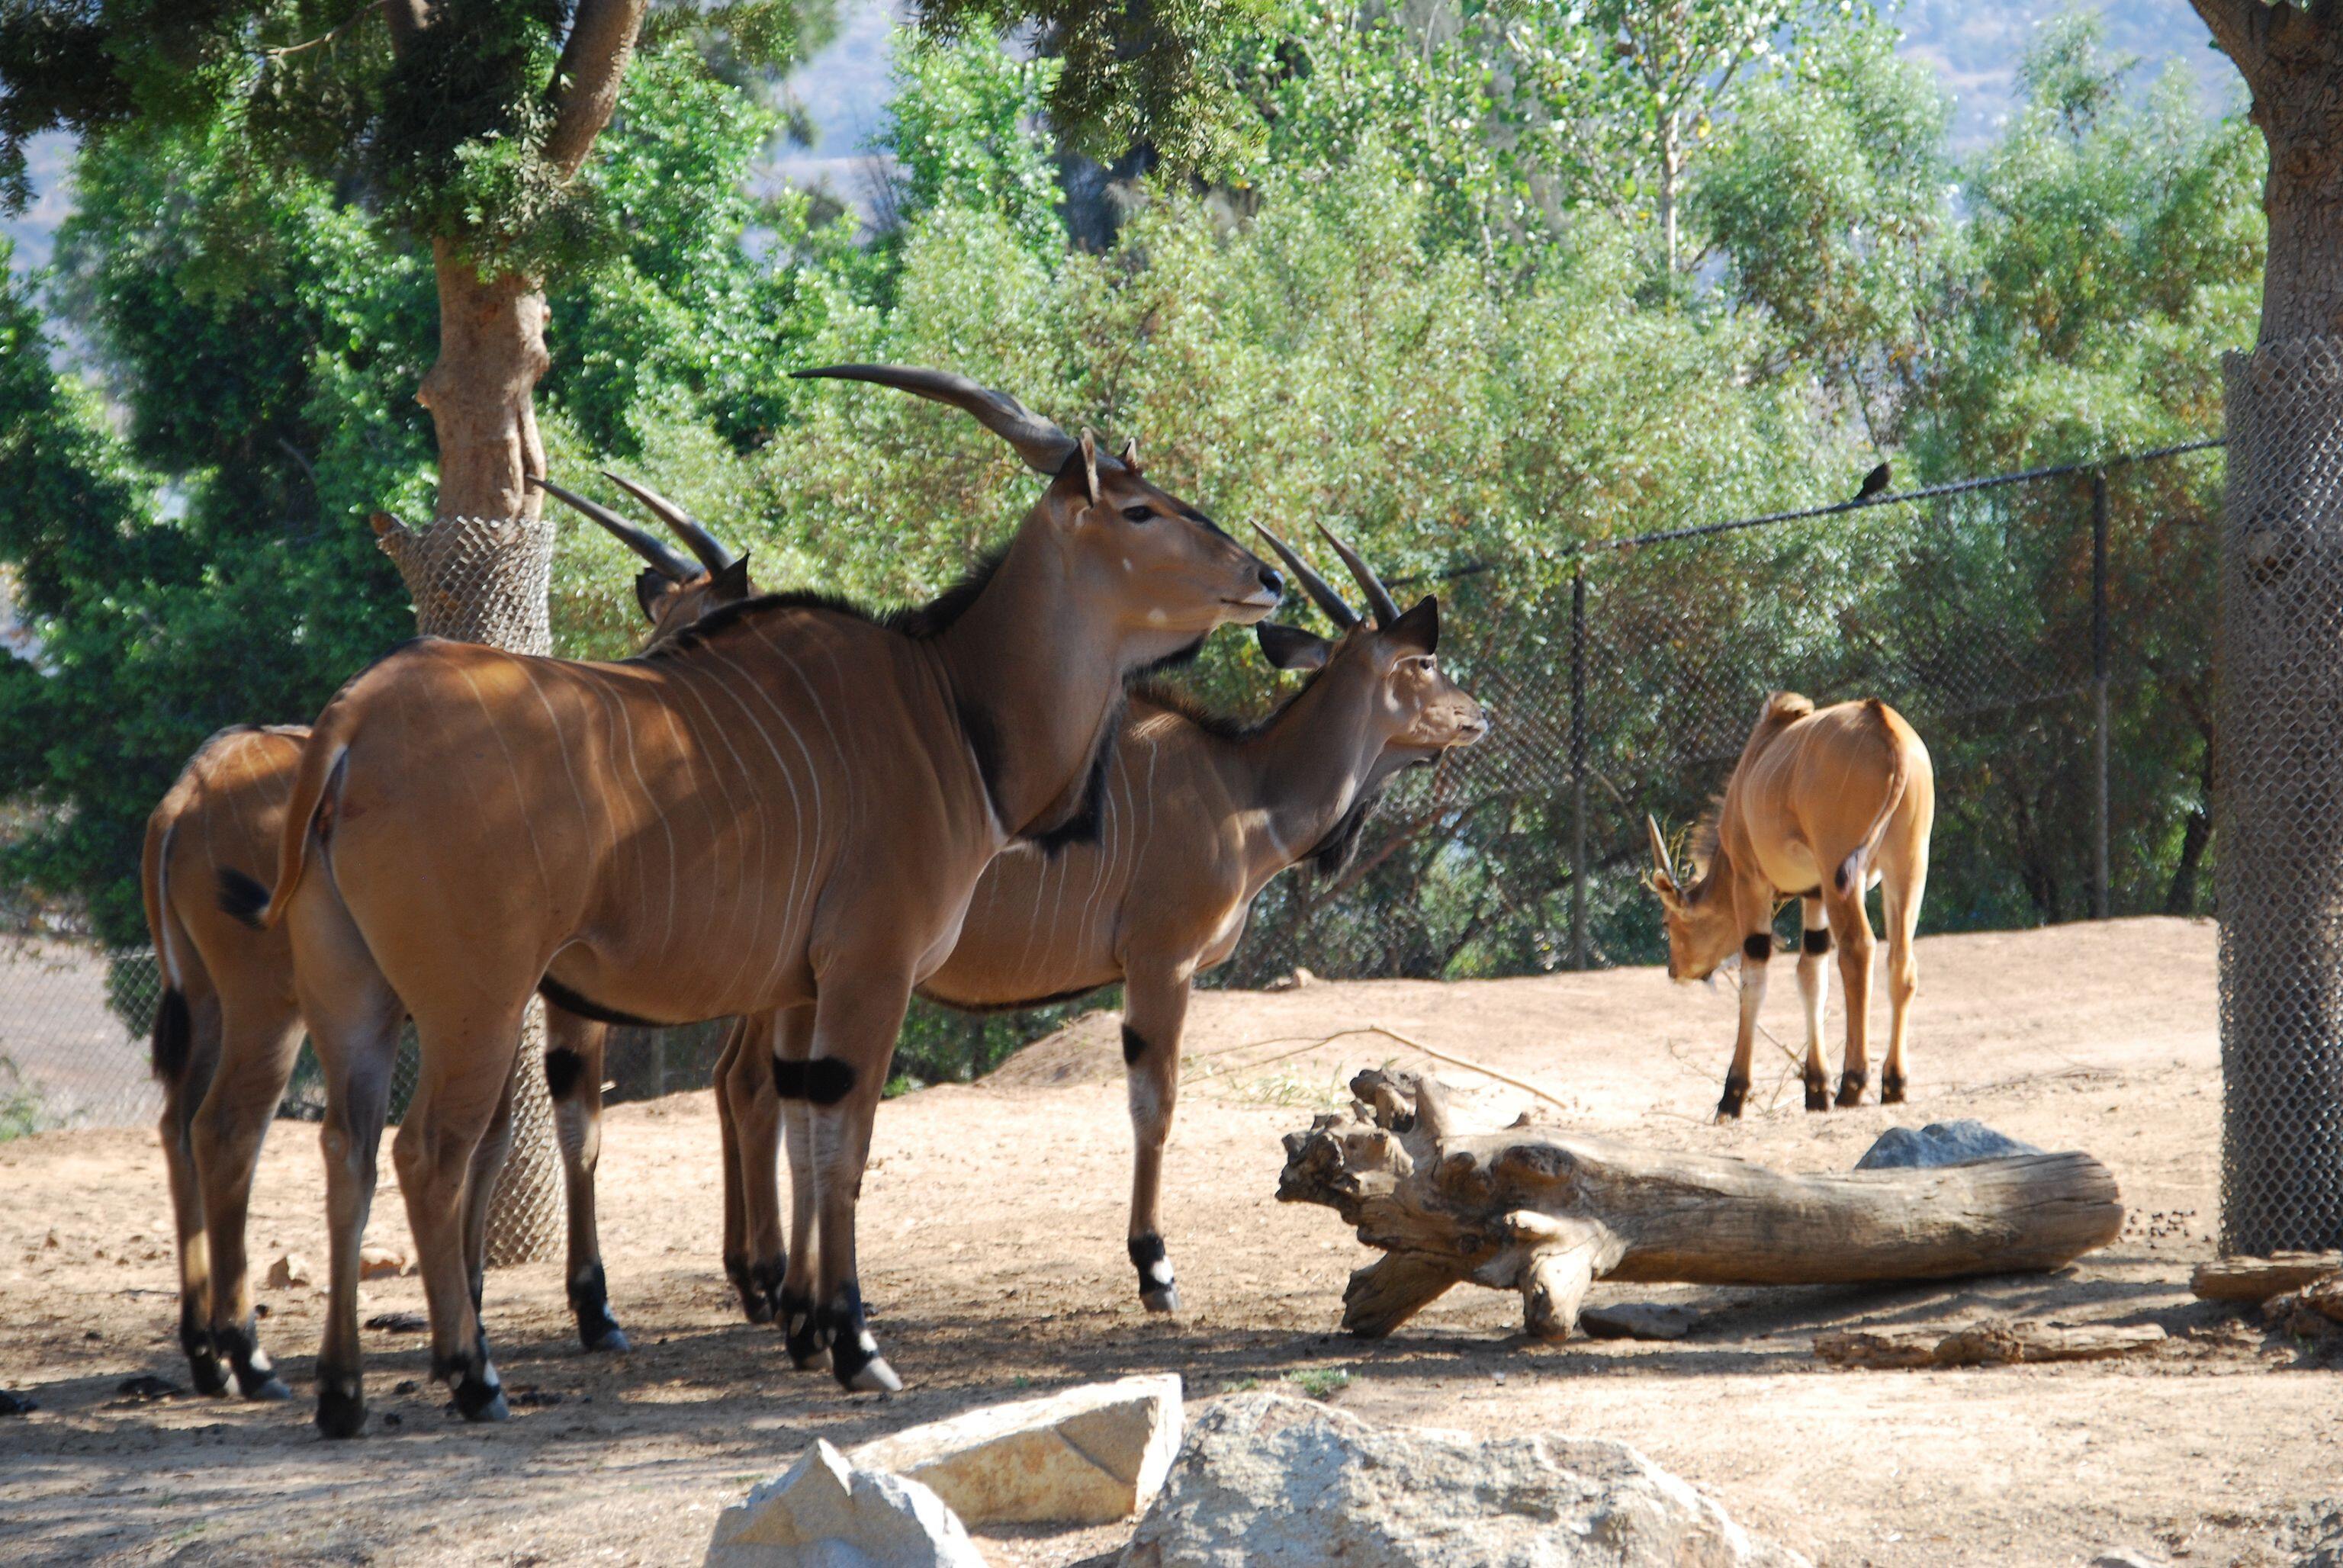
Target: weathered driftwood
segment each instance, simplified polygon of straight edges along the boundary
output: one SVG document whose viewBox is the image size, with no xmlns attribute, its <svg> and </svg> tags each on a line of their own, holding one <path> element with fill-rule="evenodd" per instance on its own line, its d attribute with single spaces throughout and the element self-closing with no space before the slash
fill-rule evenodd
<svg viewBox="0 0 2343 1568">
<path fill-rule="evenodd" d="M 2158 1325 L 2066 1325 L 1986 1320 L 1946 1332 L 1939 1329 L 1834 1332 L 1815 1336 L 1814 1354 L 1836 1365 L 1863 1368 L 1943 1367 L 2107 1359 L 2152 1350 L 2167 1341 L 2166 1332 Z"/>
<path fill-rule="evenodd" d="M 1288 1134 L 1279 1199 L 1333 1207 L 1383 1258 L 1353 1273 L 1345 1292 L 1344 1327 L 1364 1338 L 1386 1335 L 1452 1286 L 1466 1281 L 1523 1293 L 1529 1332 L 1548 1340 L 1570 1335 L 1592 1280 L 1745 1284 L 1808 1284 L 1916 1280 L 2051 1270 L 2114 1239 L 2124 1216 L 2112 1174 L 2082 1152 L 2027 1156 L 1939 1168 L 1787 1176 L 1738 1159 L 1651 1150 L 1522 1124 L 1502 1132 L 1468 1133 L 1453 1127 L 1444 1089 L 1433 1079 L 1371 1070 L 1354 1078 L 1350 1117 L 1321 1116 L 1308 1131 Z"/>
<path fill-rule="evenodd" d="M 2289 1292 L 2298 1290 L 2329 1275 L 2343 1273 L 2343 1251 L 2284 1251 L 2267 1257 L 2236 1257 L 2220 1259 L 2199 1265 L 2193 1272 L 2191 1289 L 2199 1299 L 2259 1303 Z"/>
</svg>

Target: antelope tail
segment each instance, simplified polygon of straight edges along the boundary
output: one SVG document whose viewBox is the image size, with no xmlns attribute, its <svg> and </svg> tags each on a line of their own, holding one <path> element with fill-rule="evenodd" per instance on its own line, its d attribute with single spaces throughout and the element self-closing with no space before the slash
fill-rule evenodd
<svg viewBox="0 0 2343 1568">
<path fill-rule="evenodd" d="M 353 720 L 347 709 L 338 698 L 320 717 L 304 748 L 294 786 L 287 803 L 276 887 L 270 890 L 247 873 L 226 867 L 218 871 L 218 901 L 223 911 L 257 931 L 271 929 L 280 920 L 305 872 L 307 849 L 317 818 L 338 779 L 352 735 Z"/>
<path fill-rule="evenodd" d="M 1888 743 L 1894 749 L 1894 759 L 1881 808 L 1866 829 L 1860 843 L 1841 864 L 1835 875 L 1836 885 L 1842 892 L 1851 889 L 1861 895 L 1871 859 L 1906 793 L 1913 772 L 1904 750 L 1891 737 Z"/>
<path fill-rule="evenodd" d="M 176 829 L 180 789 L 176 786 L 148 820 L 143 850 L 140 879 L 142 898 L 163 986 L 151 1034 L 151 1068 L 157 1081 L 176 1084 L 184 1073 L 192 1051 L 192 1017 L 186 999 L 183 966 L 190 953 L 189 938 L 168 902 L 166 880 L 170 843 Z"/>
</svg>

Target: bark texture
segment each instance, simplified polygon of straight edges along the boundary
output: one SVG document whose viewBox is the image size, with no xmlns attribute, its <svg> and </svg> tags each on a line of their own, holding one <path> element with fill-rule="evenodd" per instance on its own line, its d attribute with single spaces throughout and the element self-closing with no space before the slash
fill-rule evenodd
<svg viewBox="0 0 2343 1568">
<path fill-rule="evenodd" d="M 1528 1331 L 1544 1339 L 1567 1338 L 1594 1279 L 1725 1284 L 1804 1284 L 1899 1281 L 2051 1270 L 2115 1238 L 2124 1215 L 2112 1175 L 2081 1152 L 2023 1156 L 1949 1167 L 1786 1176 L 1739 1159 L 1655 1151 L 1522 1124 L 1497 1133 L 1453 1128 L 1438 1081 L 1369 1070 L 1353 1080 L 1351 1117 L 1326 1116 L 1288 1138 L 1279 1199 L 1333 1207 L 1383 1258 L 1354 1273 L 1345 1294 L 1344 1327 L 1366 1338 L 1385 1335 L 1451 1286 L 1466 1281 L 1523 1293 Z"/>
<path fill-rule="evenodd" d="M 536 518 L 542 497 L 525 483 L 527 477 L 545 473 L 545 457 L 534 410 L 534 387 L 550 364 L 544 337 L 548 315 L 544 296 L 532 280 L 512 274 L 482 279 L 453 240 L 433 242 L 440 310 L 440 355 L 418 388 L 417 398 L 432 414 L 439 453 L 440 480 L 437 514 L 441 518 Z"/>
<path fill-rule="evenodd" d="M 2218 45 L 2236 64 L 2252 94 L 2251 119 L 2264 133 L 2269 156 L 2264 203 L 2268 224 L 2268 253 L 2259 342 L 2265 345 L 2301 337 L 2343 336 L 2343 4 L 2324 0 L 2301 5 L 2267 0 L 2191 0 Z"/>
</svg>

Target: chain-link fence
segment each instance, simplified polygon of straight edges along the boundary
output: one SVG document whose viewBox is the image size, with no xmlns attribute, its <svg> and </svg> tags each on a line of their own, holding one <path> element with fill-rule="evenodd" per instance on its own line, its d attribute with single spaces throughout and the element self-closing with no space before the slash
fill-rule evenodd
<svg viewBox="0 0 2343 1568">
<path fill-rule="evenodd" d="M 1663 951 L 1658 912 L 1643 888 L 1645 811 L 1680 831 L 1720 789 L 1767 692 L 1790 688 L 1822 700 L 1876 695 L 1904 712 L 1932 749 L 1939 803 L 1924 931 L 2022 927 L 2100 915 L 2207 912 L 2212 905 L 2216 538 L 2223 467 L 2216 442 L 1884 496 L 1815 512 L 1685 528 L 1502 569 L 1468 562 L 1443 576 L 1443 662 L 1495 716 L 1489 739 L 1393 788 L 1349 869 L 1331 879 L 1300 868 L 1270 885 L 1238 954 L 1206 983 L 1254 986 L 1303 966 L 1326 976 L 1477 977 L 1655 961 Z M 146 1120 L 144 1033 L 152 1001 L 151 959 L 116 964 L 149 979 L 108 980 L 104 956 L 86 952 L 62 1038 L 113 1031 L 89 1070 L 115 1075 L 112 1099 L 75 1100 L 91 1119 Z M 617 1030 L 607 1067 L 613 1101 L 706 1085 L 721 1031 Z M 930 1078 L 978 1070 L 1044 1025 L 1013 1018 L 950 1019 L 920 1006 L 899 1064 Z M 312 1070 L 304 1063 L 287 1107 L 315 1115 Z M 9 992 L 20 971 L 0 968 L 0 1020 L 17 1017 Z M 404 1052 L 394 1111 L 404 1107 L 411 1050 Z"/>
<path fill-rule="evenodd" d="M 1664 955 L 1659 911 L 1639 880 L 1649 867 L 1644 814 L 1681 833 L 1720 790 L 1768 692 L 1799 689 L 1820 702 L 1876 696 L 1904 713 L 1932 749 L 1939 807 L 1924 930 L 2011 928 L 2111 914 L 2207 912 L 2210 903 L 2215 535 L 2222 465 L 2210 442 L 2078 466 L 1994 477 L 1805 512 L 1680 529 L 1594 548 L 1539 569 L 1465 568 L 1443 582 L 1443 664 L 1494 713 L 1491 738 L 1393 789 L 1350 868 L 1331 879 L 1297 869 L 1263 893 L 1246 945 L 1211 983 L 1254 986 L 1301 965 L 1324 975 L 1464 978 L 1656 961 Z"/>
<path fill-rule="evenodd" d="M 2221 794 L 2221 976 L 2224 1106 L 2222 1246 L 2229 1253 L 2343 1247 L 2343 338 L 2284 341 L 2228 357 L 2227 411 L 2232 457 L 2221 562 L 2224 762 L 2230 782 Z"/>
</svg>

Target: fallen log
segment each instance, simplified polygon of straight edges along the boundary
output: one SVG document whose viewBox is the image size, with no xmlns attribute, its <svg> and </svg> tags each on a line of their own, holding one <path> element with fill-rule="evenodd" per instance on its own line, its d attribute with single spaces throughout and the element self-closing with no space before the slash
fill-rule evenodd
<svg viewBox="0 0 2343 1568">
<path fill-rule="evenodd" d="M 1319 1116 L 1309 1130 L 1287 1135 L 1279 1200 L 1333 1207 L 1383 1258 L 1353 1272 L 1345 1292 L 1344 1328 L 1366 1339 L 1385 1336 L 1453 1285 L 1466 1282 L 1522 1292 L 1529 1332 L 1543 1339 L 1568 1338 L 1594 1279 L 1746 1285 L 1875 1282 L 2052 1270 L 2116 1238 L 2124 1215 L 2112 1173 L 2083 1152 L 2029 1155 L 1946 1167 L 1788 1176 L 1736 1158 L 1654 1151 L 1525 1124 L 1494 1133 L 1453 1128 L 1443 1085 L 1428 1077 L 1371 1070 L 1354 1077 L 1350 1116 Z"/>
<path fill-rule="evenodd" d="M 2235 1257 L 2220 1259 L 2198 1265 L 2192 1274 L 2191 1290 L 2197 1298 L 2258 1304 L 2343 1271 L 2343 1251 L 2284 1251 L 2266 1257 Z"/>
<path fill-rule="evenodd" d="M 1985 1320 L 1956 1330 L 1849 1331 L 1817 1334 L 1813 1346 L 1815 1356 L 1836 1365 L 1868 1369 L 1966 1366 L 2107 1359 L 2150 1350 L 2167 1342 L 2167 1332 L 2158 1325 L 2067 1325 Z"/>
</svg>

